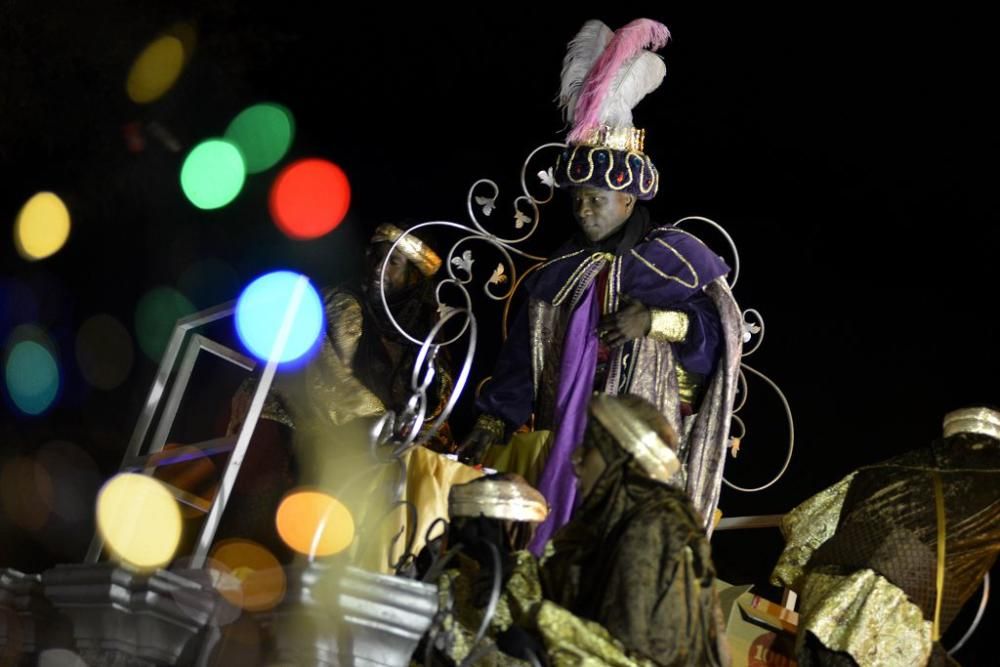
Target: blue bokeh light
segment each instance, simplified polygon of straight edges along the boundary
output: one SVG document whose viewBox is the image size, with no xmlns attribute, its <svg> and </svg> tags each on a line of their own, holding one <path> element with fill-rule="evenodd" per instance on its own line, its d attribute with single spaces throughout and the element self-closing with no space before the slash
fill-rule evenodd
<svg viewBox="0 0 1000 667">
<path fill-rule="evenodd" d="M 270 359 L 279 332 L 295 293 L 301 289 L 301 298 L 294 314 L 288 338 L 283 350 L 277 356 L 277 360 L 282 363 L 293 361 L 310 351 L 324 330 L 323 308 L 319 295 L 311 283 L 303 275 L 289 271 L 276 271 L 261 276 L 248 285 L 240 295 L 236 308 L 236 325 L 239 338 L 253 355 L 265 361 Z"/>
</svg>

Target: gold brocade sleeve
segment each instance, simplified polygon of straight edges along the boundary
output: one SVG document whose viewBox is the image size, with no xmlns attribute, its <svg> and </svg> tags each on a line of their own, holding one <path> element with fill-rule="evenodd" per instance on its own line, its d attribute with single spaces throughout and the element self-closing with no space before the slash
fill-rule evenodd
<svg viewBox="0 0 1000 667">
<path fill-rule="evenodd" d="M 579 618 L 564 608 L 549 601 L 544 601 L 538 606 L 535 622 L 536 628 L 542 636 L 547 650 L 549 662 L 553 667 L 596 667 L 600 666 L 619 667 L 655 667 L 655 663 L 647 659 L 629 654 L 625 647 L 603 627 L 597 623 Z"/>
<path fill-rule="evenodd" d="M 886 667 L 907 667 L 927 664 L 932 651 L 931 622 L 924 619 L 920 608 L 910 602 L 903 591 L 870 569 L 864 569 L 845 576 L 816 571 L 803 577 L 799 623 L 799 642 L 803 641 L 806 631 L 813 634 L 827 649 L 850 654 L 859 665 L 878 665 Z"/>
<path fill-rule="evenodd" d="M 689 325 L 689 319 L 687 314 L 681 311 L 671 310 L 665 310 L 650 308 L 651 324 L 650 329 L 647 336 L 655 340 L 670 342 L 683 342 L 686 338 Z"/>
<path fill-rule="evenodd" d="M 338 426 L 356 418 L 382 415 L 385 409 L 381 401 L 353 375 L 352 364 L 361 337 L 363 320 L 362 306 L 354 296 L 344 292 L 334 291 L 325 295 L 324 304 L 328 328 L 327 335 L 314 359 L 305 369 L 307 398 L 313 411 Z"/>
<path fill-rule="evenodd" d="M 513 554 L 514 565 L 503 592 L 499 599 L 492 624 L 496 631 L 501 632 L 513 625 L 525 625 L 533 610 L 543 599 L 537 561 L 529 551 L 518 551 Z"/>
<path fill-rule="evenodd" d="M 784 517 L 781 523 L 781 529 L 786 541 L 786 545 L 771 575 L 770 581 L 774 585 L 788 587 L 799 591 L 804 568 L 815 550 L 835 533 L 846 494 L 855 473 L 851 473 L 836 484 L 820 492 L 803 502 Z"/>
<path fill-rule="evenodd" d="M 439 598 L 439 609 L 449 610 L 441 618 L 441 632 L 435 639 L 435 647 L 456 664 L 460 664 L 475 649 L 481 651 L 481 657 L 473 663 L 478 667 L 528 667 L 529 663 L 512 657 L 499 651 L 495 645 L 495 636 L 500 630 L 495 615 L 485 635 L 477 646 L 472 643 L 484 612 L 475 606 L 472 600 L 472 580 L 477 569 L 474 563 L 460 560 L 459 568 L 448 570 L 438 578 Z"/>
</svg>

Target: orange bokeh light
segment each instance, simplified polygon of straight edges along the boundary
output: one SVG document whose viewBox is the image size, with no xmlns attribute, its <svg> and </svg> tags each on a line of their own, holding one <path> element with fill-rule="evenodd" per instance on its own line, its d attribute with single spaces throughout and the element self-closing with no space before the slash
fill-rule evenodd
<svg viewBox="0 0 1000 667">
<path fill-rule="evenodd" d="M 213 550 L 211 558 L 226 567 L 229 571 L 241 584 L 241 590 L 236 591 L 228 587 L 218 587 L 219 592 L 231 603 L 249 611 L 263 611 L 273 608 L 283 599 L 286 589 L 286 578 L 282 567 L 274 555 L 262 546 L 252 541 L 239 539 L 221 541 Z"/>
<path fill-rule="evenodd" d="M 308 555 L 324 556 L 336 554 L 347 548 L 353 542 L 355 531 L 354 522 L 350 512 L 344 504 L 327 494 L 315 491 L 296 491 L 285 497 L 278 509 L 276 516 L 276 524 L 279 535 L 288 546 L 297 552 Z"/>
</svg>

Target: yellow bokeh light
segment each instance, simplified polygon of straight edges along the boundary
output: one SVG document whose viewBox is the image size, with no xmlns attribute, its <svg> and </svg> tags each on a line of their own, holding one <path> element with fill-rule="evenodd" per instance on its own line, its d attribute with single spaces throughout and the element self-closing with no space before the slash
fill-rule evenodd
<svg viewBox="0 0 1000 667">
<path fill-rule="evenodd" d="M 134 62 L 129 72 L 126 84 L 127 94 L 132 101 L 142 104 L 156 101 L 173 86 L 179 77 L 185 61 L 185 52 L 183 42 L 177 37 L 170 34 L 160 37 L 147 46 Z"/>
<path fill-rule="evenodd" d="M 281 503 L 276 514 L 276 523 L 278 532 L 283 541 L 292 549 L 303 554 L 321 556 L 333 555 L 346 549 L 354 540 L 355 528 L 351 513 L 345 505 L 331 496 L 317 491 L 296 491 L 287 496 Z"/>
<path fill-rule="evenodd" d="M 286 579 L 283 569 L 273 554 L 257 543 L 242 539 L 232 539 L 219 542 L 212 551 L 211 558 L 226 568 L 229 575 L 226 579 L 226 585 L 217 585 L 217 590 L 231 603 L 250 611 L 262 611 L 273 608 L 283 599 L 286 589 Z M 233 585 L 239 581 L 239 588 Z"/>
<path fill-rule="evenodd" d="M 109 549 L 121 560 L 141 569 L 152 569 L 166 564 L 175 553 L 181 536 L 181 515 L 176 500 L 163 484 L 148 476 L 131 473 L 122 473 L 111 479 L 100 491 L 97 502 L 97 521 L 99 529 Z"/>
<path fill-rule="evenodd" d="M 68 209 L 58 196 L 50 192 L 39 192 L 25 203 L 16 220 L 14 233 L 15 243 L 20 254 L 25 258 L 31 260 L 38 260 L 52 255 L 61 249 L 66 242 L 70 232 L 70 217 Z"/>
</svg>

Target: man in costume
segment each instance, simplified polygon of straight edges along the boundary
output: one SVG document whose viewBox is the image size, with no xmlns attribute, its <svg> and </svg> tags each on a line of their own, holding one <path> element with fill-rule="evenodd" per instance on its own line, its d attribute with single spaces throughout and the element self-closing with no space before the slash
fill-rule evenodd
<svg viewBox="0 0 1000 667">
<path fill-rule="evenodd" d="M 326 288 L 322 293 L 326 326 L 319 348 L 303 368 L 277 374 L 260 418 L 282 424 L 291 429 L 327 430 L 345 425 L 356 419 L 381 416 L 387 409 L 400 411 L 410 395 L 409 383 L 417 348 L 400 334 L 387 315 L 380 296 L 380 285 L 384 285 L 386 301 L 398 324 L 413 336 L 422 337 L 429 331 L 436 318 L 436 305 L 433 295 L 433 277 L 441 267 L 441 260 L 431 247 L 412 233 L 407 235 L 390 256 L 391 245 L 405 233 L 401 227 L 386 223 L 378 226 L 366 249 L 366 274 L 361 284 Z M 451 381 L 447 369 L 439 361 L 437 379 L 431 393 L 438 396 L 439 409 L 447 402 Z M 241 422 L 252 392 L 249 386 L 236 397 L 230 431 L 235 431 Z M 434 443 L 438 447 L 451 448 L 446 430 Z M 386 267 L 384 284 L 382 280 L 382 266 Z"/>
<path fill-rule="evenodd" d="M 573 128 L 555 167 L 555 182 L 570 194 L 578 230 L 526 283 L 528 302 L 517 316 L 491 379 L 477 401 L 482 414 L 465 443 L 465 455 L 474 459 L 533 417 L 536 430 L 552 430 L 552 437 L 518 465 L 510 464 L 515 455 L 493 446 L 484 462 L 497 469 L 518 469 L 544 494 L 551 507 L 550 519 L 540 528 L 533 547 L 537 554 L 547 538 L 569 519 L 576 491 L 569 456 L 583 435 L 591 392 L 638 394 L 653 403 L 683 440 L 679 454 L 684 467 L 673 483 L 687 490 L 707 527 L 718 500 L 742 342 L 741 315 L 723 278 L 729 270 L 724 261 L 691 234 L 671 226 L 656 226 L 639 202 L 651 199 L 659 187 L 659 173 L 643 150 L 644 131 L 633 127 L 631 109 L 642 97 L 658 87 L 666 72 L 662 60 L 644 47 L 663 47 L 669 35 L 664 25 L 642 18 L 614 32 L 598 21 L 589 21 L 570 44 L 563 68 L 561 103 Z"/>
<path fill-rule="evenodd" d="M 507 655 L 529 660 L 526 648 L 555 667 L 594 663 L 622 667 L 721 665 L 729 662 L 714 586 L 715 573 L 705 532 L 687 494 L 669 483 L 681 467 L 676 455 L 678 437 L 656 406 L 634 395 L 613 396 L 598 393 L 589 403 L 590 418 L 582 441 L 572 455 L 581 501 L 570 522 L 556 533 L 540 562 L 524 551 L 512 555 L 505 568 L 506 586 L 491 627 L 497 646 Z M 466 641 L 481 617 L 459 617 L 459 637 Z M 455 582 L 456 590 L 464 584 L 460 576 Z"/>
<path fill-rule="evenodd" d="M 798 648 L 799 665 L 900 666 L 956 664 L 944 651 L 938 641 L 994 563 L 1000 550 L 1000 412 L 985 408 L 968 408 L 945 415 L 943 437 L 930 445 L 878 464 L 862 468 L 793 509 L 781 522 L 787 544 L 770 578 L 774 584 L 790 587 L 801 595 Z"/>
<path fill-rule="evenodd" d="M 496 635 L 510 629 L 519 610 L 509 591 L 519 591 L 518 599 L 540 600 L 541 594 L 533 556 L 525 550 L 536 526 L 545 520 L 548 511 L 545 499 L 520 476 L 513 474 L 491 474 L 464 484 L 452 486 L 449 495 L 449 525 L 445 535 L 429 544 L 427 551 L 436 550 L 437 556 L 424 576 L 438 582 L 442 608 L 451 610 L 442 624 L 445 631 L 433 639 L 440 656 L 456 664 L 469 659 L 471 665 L 529 665 L 498 650 L 495 641 Z M 500 597 L 484 639 L 479 645 L 473 645 L 495 584 L 498 564 L 501 580 L 505 585 L 506 594 Z M 526 581 L 523 575 L 526 561 L 531 561 L 533 577 Z M 474 659 L 468 658 L 474 649 L 477 653 Z M 449 568 L 442 573 L 441 566 Z"/>
<path fill-rule="evenodd" d="M 418 507 L 418 525 L 409 525 L 403 508 L 393 514 L 401 521 L 383 520 L 383 514 L 391 509 L 380 496 L 373 499 L 370 490 L 397 486 L 386 482 L 398 473 L 396 466 L 372 460 L 368 428 L 387 410 L 401 411 L 410 395 L 410 379 L 418 348 L 400 334 L 386 315 L 379 288 L 384 285 L 386 301 L 399 325 L 412 335 L 421 338 L 429 332 L 437 317 L 432 280 L 442 261 L 426 241 L 394 224 L 378 225 L 366 250 L 366 274 L 361 284 L 323 289 L 326 328 L 317 350 L 302 367 L 277 373 L 265 402 L 234 493 L 234 503 L 249 503 L 261 511 L 245 512 L 228 508 L 220 532 L 247 537 L 260 533 L 254 526 L 269 526 L 265 532 L 274 534 L 273 512 L 281 495 L 297 483 L 319 485 L 330 490 L 350 507 L 357 523 L 378 534 L 362 534 L 356 546 L 358 560 L 372 569 L 384 570 L 401 555 L 402 539 L 396 541 L 391 554 L 385 555 L 385 535 L 395 535 L 402 526 L 413 536 L 412 550 L 419 551 L 427 527 L 437 518 L 446 516 L 448 489 L 453 482 L 465 482 L 482 474 L 430 450 L 449 451 L 453 443 L 446 422 L 425 448 L 420 446 L 406 455 L 405 498 Z M 429 426 L 437 419 L 451 394 L 451 377 L 441 355 L 435 358 L 435 379 L 427 393 L 434 407 L 424 423 Z M 240 429 L 256 383 L 248 381 L 234 397 L 229 432 Z M 403 239 L 390 254 L 393 242 Z"/>
</svg>

